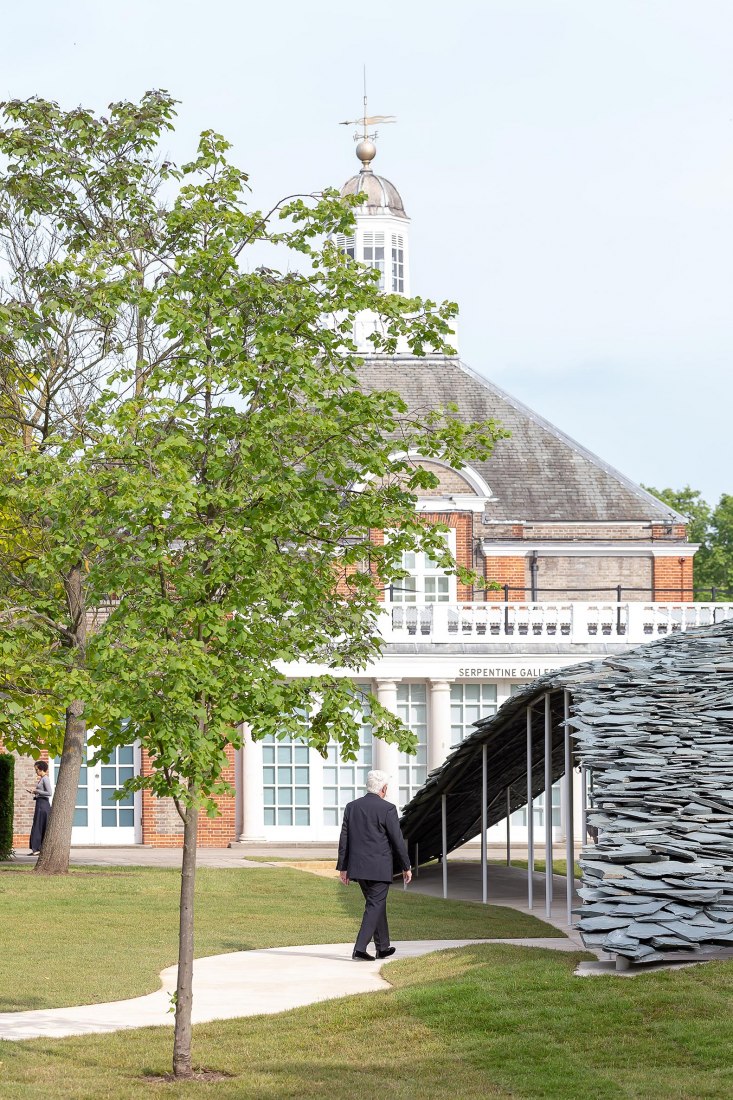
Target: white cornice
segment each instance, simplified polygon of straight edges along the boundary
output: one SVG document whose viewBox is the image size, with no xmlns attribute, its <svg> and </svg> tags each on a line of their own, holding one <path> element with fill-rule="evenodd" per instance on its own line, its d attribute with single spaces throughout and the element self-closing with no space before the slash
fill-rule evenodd
<svg viewBox="0 0 733 1100">
<path fill-rule="evenodd" d="M 466 512 L 479 514 L 483 512 L 487 498 L 471 495 L 457 494 L 447 496 L 419 498 L 416 506 L 418 511 L 425 512 Z"/>
<path fill-rule="evenodd" d="M 622 557 L 626 558 L 643 557 L 675 557 L 692 558 L 700 544 L 684 543 L 661 545 L 648 542 L 617 542 L 613 541 L 586 543 L 574 542 L 515 540 L 502 541 L 500 544 L 488 539 L 482 539 L 480 544 L 483 557 L 529 557 L 536 553 L 539 558 L 546 557 Z"/>
</svg>

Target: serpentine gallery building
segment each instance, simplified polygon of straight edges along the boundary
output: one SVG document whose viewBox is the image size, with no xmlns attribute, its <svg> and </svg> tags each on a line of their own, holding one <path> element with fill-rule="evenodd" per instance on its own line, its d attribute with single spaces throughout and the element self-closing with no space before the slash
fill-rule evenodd
<svg viewBox="0 0 733 1100">
<path fill-rule="evenodd" d="M 340 762 L 335 745 L 325 759 L 298 742 L 247 740 L 241 752 L 232 750 L 229 777 L 237 796 L 221 800 L 221 817 L 201 822 L 200 845 L 219 847 L 234 843 L 335 843 L 344 805 L 362 791 L 368 769 L 377 766 L 392 776 L 390 796 L 402 809 L 479 719 L 492 715 L 519 686 L 560 667 L 598 658 L 671 633 L 733 615 L 733 606 L 693 602 L 693 546 L 687 540 L 685 519 L 454 356 L 413 357 L 406 350 L 391 357 L 370 354 L 374 317 L 358 318 L 355 335 L 364 354 L 363 387 L 400 391 L 409 406 L 424 409 L 453 402 L 471 420 L 495 418 L 512 434 L 498 442 L 490 459 L 457 472 L 431 459 L 425 463 L 439 478 L 439 486 L 419 500 L 418 509 L 448 526 L 450 546 L 458 560 L 500 586 L 485 593 L 465 587 L 423 554 L 406 555 L 409 578 L 385 594 L 381 628 L 385 642 L 381 658 L 364 671 L 360 681 L 417 734 L 417 756 L 409 756 L 371 737 L 368 712 L 364 714 L 362 746 L 356 764 Z M 182 842 L 180 821 L 172 806 L 146 793 L 119 803 L 111 797 L 118 785 L 147 763 L 135 744 L 120 749 L 108 763 L 83 769 L 73 836 L 74 844 L 177 846 Z M 409 220 L 396 186 L 373 171 L 374 143 L 366 137 L 356 146 L 361 169 L 343 185 L 342 194 L 365 193 L 352 237 L 338 237 L 338 245 L 357 260 L 378 269 L 385 291 L 410 294 Z M 16 773 L 17 847 L 26 846 L 33 806 L 24 789 L 32 783 L 32 760 L 20 759 Z M 559 785 L 551 791 L 551 811 L 556 838 L 561 839 L 565 814 Z M 517 845 L 526 840 L 526 814 L 520 809 L 511 815 L 510 828 Z M 535 799 L 535 826 L 545 828 L 546 798 Z M 495 842 L 505 838 L 506 821 L 493 828 Z M 307 669 L 290 667 L 287 675 L 302 675 Z"/>
</svg>

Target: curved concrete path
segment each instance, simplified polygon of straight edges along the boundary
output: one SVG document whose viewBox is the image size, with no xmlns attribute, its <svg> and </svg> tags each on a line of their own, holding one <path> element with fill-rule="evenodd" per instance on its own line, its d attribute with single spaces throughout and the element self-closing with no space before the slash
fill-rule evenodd
<svg viewBox="0 0 733 1100">
<path fill-rule="evenodd" d="M 194 993 L 192 1019 L 194 1023 L 264 1014 L 271 1014 L 329 999 L 390 988 L 390 984 L 379 973 L 389 962 L 450 948 L 468 946 L 477 943 L 497 943 L 571 951 L 579 950 L 570 939 L 507 939 L 403 941 L 396 943 L 397 953 L 389 960 L 370 963 L 351 960 L 352 944 L 329 944 L 285 947 L 224 954 L 196 960 L 194 964 Z M 162 988 L 157 992 L 130 1000 L 68 1008 L 0 1013 L 0 1040 L 21 1040 L 41 1037 L 56 1038 L 149 1026 L 172 1025 L 171 995 L 176 985 L 177 966 L 172 966 L 161 972 Z"/>
</svg>

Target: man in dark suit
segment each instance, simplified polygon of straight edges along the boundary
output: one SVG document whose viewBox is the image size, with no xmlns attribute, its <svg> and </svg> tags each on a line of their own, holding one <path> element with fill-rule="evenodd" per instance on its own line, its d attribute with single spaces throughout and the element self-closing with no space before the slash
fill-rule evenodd
<svg viewBox="0 0 733 1100">
<path fill-rule="evenodd" d="M 393 955 L 396 949 L 390 945 L 386 908 L 388 891 L 394 873 L 401 871 L 405 884 L 411 881 L 410 863 L 406 845 L 400 829 L 396 806 L 385 801 L 389 776 L 380 771 L 369 771 L 367 778 L 367 794 L 346 805 L 340 837 L 337 868 L 344 886 L 352 880 L 358 882 L 365 899 L 364 915 L 352 955 L 353 959 L 373 961 L 375 957 L 367 953 L 367 948 L 373 938 L 376 948 L 376 958 L 382 959 Z"/>
</svg>

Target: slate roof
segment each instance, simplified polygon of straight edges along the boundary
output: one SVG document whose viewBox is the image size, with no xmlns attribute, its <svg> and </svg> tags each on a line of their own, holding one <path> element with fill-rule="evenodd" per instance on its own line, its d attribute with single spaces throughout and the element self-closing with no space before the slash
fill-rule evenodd
<svg viewBox="0 0 733 1100">
<path fill-rule="evenodd" d="M 400 355 L 393 358 L 368 356 L 359 372 L 364 389 L 398 390 L 412 410 L 457 404 L 463 417 L 472 420 L 495 418 L 512 436 L 498 442 L 489 461 L 472 464 L 488 483 L 496 499 L 489 504 L 486 512 L 493 520 L 546 523 L 581 522 L 663 522 L 669 519 L 671 509 L 509 394 L 476 373 L 458 358 L 422 358 Z M 672 512 L 677 522 L 685 522 L 684 517 Z"/>
</svg>

